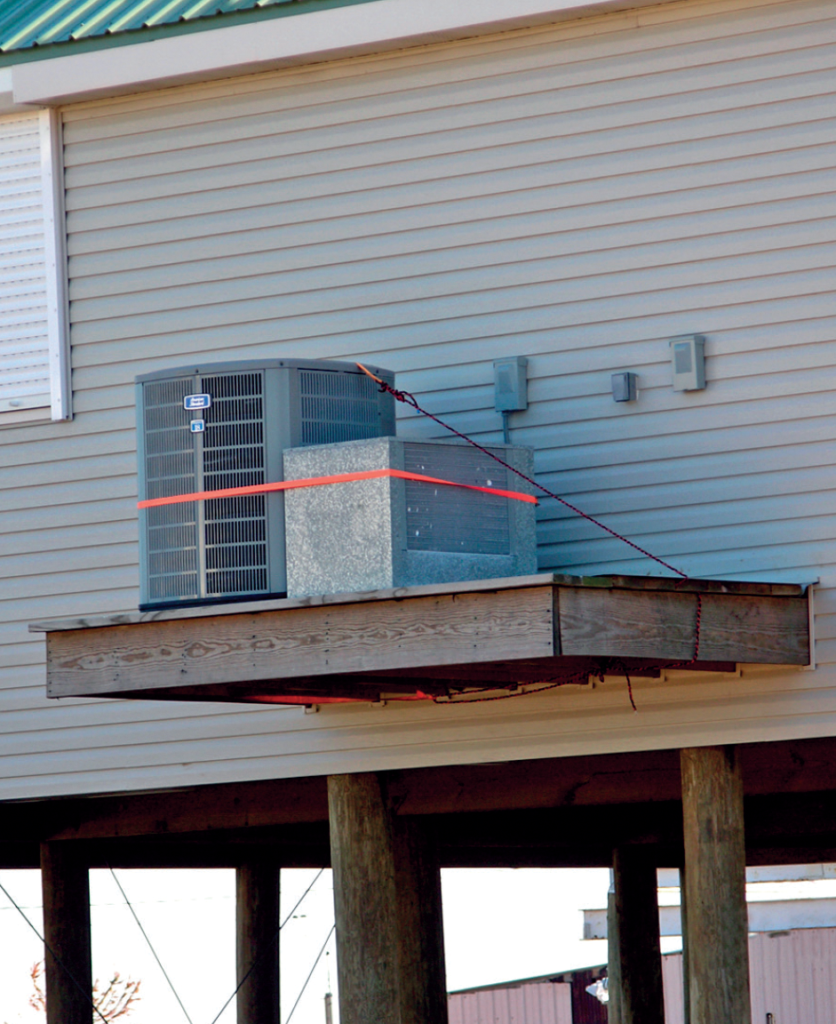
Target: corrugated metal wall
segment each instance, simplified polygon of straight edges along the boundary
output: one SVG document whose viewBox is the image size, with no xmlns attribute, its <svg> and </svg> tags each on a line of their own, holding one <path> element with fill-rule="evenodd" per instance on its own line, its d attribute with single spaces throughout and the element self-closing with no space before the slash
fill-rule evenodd
<svg viewBox="0 0 836 1024">
<path fill-rule="evenodd" d="M 753 935 L 749 939 L 752 1024 L 768 1024 L 767 1014 L 771 1014 L 774 1024 L 832 1024 L 836 1005 L 836 929 L 822 928 Z M 451 1024 L 580 1024 L 581 1013 L 573 1013 L 571 1004 L 556 1015 L 551 1007 L 563 998 L 562 990 L 573 988 L 568 984 L 537 981 L 451 994 L 448 1002 Z M 662 959 L 666 1024 L 683 1024 L 682 953 L 664 955 Z M 584 993 L 588 1004 L 601 1010 L 601 1005 Z M 587 972 L 572 972 L 583 976 Z"/>
<path fill-rule="evenodd" d="M 471 993 L 457 993 L 448 998 L 449 1024 L 536 1024 L 573 1024 L 572 1005 L 572 986 L 568 983 L 541 982 L 506 988 L 487 989 Z"/>
<path fill-rule="evenodd" d="M 825 733 L 836 730 L 833 596 L 836 526 L 833 510 L 836 370 L 833 182 L 836 13 L 828 0 L 686 2 L 461 43 L 74 106 L 64 111 L 75 422 L 0 430 L 1 689 L 0 797 L 171 784 Z M 824 580 L 818 606 L 819 670 L 637 684 L 638 716 L 631 714 L 622 682 L 473 708 L 333 708 L 311 717 L 293 710 L 112 703 L 45 705 L 42 639 L 25 633 L 28 619 L 132 609 L 137 601 L 136 471 L 132 380 L 135 374 L 198 359 L 273 356 L 365 358 L 396 369 L 399 382 L 458 427 L 490 442 L 502 436 L 493 405 L 491 359 L 509 354 L 528 355 L 531 406 L 512 418 L 513 440 L 536 447 L 536 473 L 549 486 L 693 574 L 751 579 Z M 545 502 L 540 512 L 541 565 L 548 569 L 653 572 L 653 566 Z M 671 391 L 668 338 L 691 331 L 706 334 L 708 389 L 688 395 Z M 640 376 L 639 402 L 616 406 L 609 394 L 611 372 L 628 368 Z M 406 416 L 403 436 L 434 437 L 432 425 Z"/>
</svg>

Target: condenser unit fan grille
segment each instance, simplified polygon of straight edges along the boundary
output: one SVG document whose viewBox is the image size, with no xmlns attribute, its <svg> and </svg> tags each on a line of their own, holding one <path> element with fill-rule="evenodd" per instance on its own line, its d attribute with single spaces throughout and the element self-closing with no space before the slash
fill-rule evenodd
<svg viewBox="0 0 836 1024">
<path fill-rule="evenodd" d="M 147 385 L 145 395 L 145 466 L 146 496 L 150 499 L 190 493 L 198 489 L 193 442 L 189 426 L 190 415 L 184 410 L 184 397 L 194 389 L 190 379 L 175 379 Z M 200 584 L 199 573 L 198 523 L 194 503 L 186 503 L 150 508 L 147 514 L 148 585 L 152 600 L 185 599 L 199 596 Z"/>
<path fill-rule="evenodd" d="M 408 480 L 406 484 L 406 517 L 407 549 L 412 550 L 474 554 L 508 555 L 511 551 L 508 499 L 463 489 Z M 475 448 L 456 445 L 427 445 L 409 442 L 404 445 L 404 468 L 409 472 L 482 487 L 508 488 L 506 469 Z"/>
<path fill-rule="evenodd" d="M 301 446 L 316 445 L 377 437 L 380 432 L 378 386 L 372 379 L 364 374 L 313 370 L 299 372 L 301 410 Z"/>
<path fill-rule="evenodd" d="M 203 489 L 208 491 L 265 484 L 264 411 L 263 378 L 262 373 L 241 373 L 202 378 L 201 389 L 212 396 L 212 403 L 205 413 L 205 430 L 203 434 Z M 206 596 L 214 597 L 268 592 L 268 560 L 266 526 L 266 501 L 264 495 L 208 499 L 204 504 L 204 520 Z"/>
</svg>

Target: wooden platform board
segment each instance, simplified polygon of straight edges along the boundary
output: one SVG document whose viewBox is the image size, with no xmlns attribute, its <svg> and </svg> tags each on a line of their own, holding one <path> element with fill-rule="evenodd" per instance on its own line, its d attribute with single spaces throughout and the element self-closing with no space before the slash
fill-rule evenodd
<svg viewBox="0 0 836 1024">
<path fill-rule="evenodd" d="M 50 697 L 101 697 L 282 703 L 310 703 L 338 699 L 370 700 L 450 696 L 475 687 L 511 687 L 583 679 L 589 675 L 623 672 L 652 675 L 667 667 L 688 667 L 729 671 L 737 663 L 804 665 L 809 663 L 808 602 L 801 585 L 737 583 L 640 577 L 574 577 L 543 575 L 366 593 L 202 607 L 31 624 L 30 630 L 47 634 L 47 692 Z M 698 601 L 700 607 L 699 656 L 695 663 Z"/>
</svg>

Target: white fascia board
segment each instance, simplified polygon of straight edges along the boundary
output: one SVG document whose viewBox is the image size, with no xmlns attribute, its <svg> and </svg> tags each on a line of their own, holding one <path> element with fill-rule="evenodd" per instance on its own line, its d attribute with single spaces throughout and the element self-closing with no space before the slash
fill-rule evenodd
<svg viewBox="0 0 836 1024">
<path fill-rule="evenodd" d="M 618 10 L 650 6 L 662 0 L 442 0 L 374 0 L 370 2 L 156 39 L 151 41 L 38 60 L 11 66 L 14 103 L 50 105 L 249 73 L 486 34 Z"/>
</svg>

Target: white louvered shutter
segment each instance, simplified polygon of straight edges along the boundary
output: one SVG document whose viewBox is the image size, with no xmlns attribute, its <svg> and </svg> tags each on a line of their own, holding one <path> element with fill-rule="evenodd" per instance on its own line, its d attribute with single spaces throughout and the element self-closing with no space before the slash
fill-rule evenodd
<svg viewBox="0 0 836 1024">
<path fill-rule="evenodd" d="M 46 265 L 46 250 L 40 116 L 36 113 L 0 118 L 0 413 L 17 410 L 50 407 L 50 361 Z"/>
</svg>

